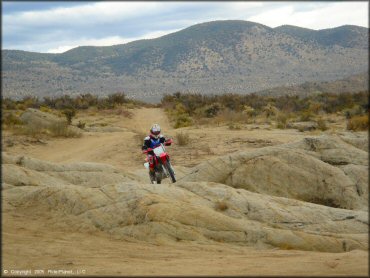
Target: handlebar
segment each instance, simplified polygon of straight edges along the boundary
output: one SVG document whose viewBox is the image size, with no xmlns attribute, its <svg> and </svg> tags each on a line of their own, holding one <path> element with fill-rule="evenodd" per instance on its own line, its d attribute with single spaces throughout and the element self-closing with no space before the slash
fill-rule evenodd
<svg viewBox="0 0 370 278">
<path fill-rule="evenodd" d="M 172 138 L 169 139 L 164 142 L 165 147 L 166 146 L 168 146 L 172 144 L 173 142 Z M 148 148 L 145 150 L 143 150 L 143 153 L 146 154 L 149 152 L 153 151 L 154 148 Z"/>
</svg>

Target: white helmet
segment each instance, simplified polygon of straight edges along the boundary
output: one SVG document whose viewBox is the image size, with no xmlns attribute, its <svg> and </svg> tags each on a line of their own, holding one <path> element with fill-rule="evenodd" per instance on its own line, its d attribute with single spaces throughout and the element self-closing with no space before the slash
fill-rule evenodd
<svg viewBox="0 0 370 278">
<path fill-rule="evenodd" d="M 150 130 L 151 135 L 155 138 L 159 138 L 158 137 L 161 131 L 161 129 L 159 125 L 160 124 L 153 124 Z"/>
</svg>

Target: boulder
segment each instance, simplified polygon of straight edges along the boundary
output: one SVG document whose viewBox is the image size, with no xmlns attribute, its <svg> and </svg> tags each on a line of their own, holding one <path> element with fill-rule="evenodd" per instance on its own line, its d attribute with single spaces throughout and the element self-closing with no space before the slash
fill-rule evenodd
<svg viewBox="0 0 370 278">
<path fill-rule="evenodd" d="M 66 123 L 66 121 L 64 118 L 60 118 L 50 113 L 43 112 L 37 109 L 32 108 L 28 108 L 20 117 L 20 121 L 21 120 L 23 124 L 38 126 L 44 128 L 48 128 L 52 125 L 58 123 Z"/>
</svg>

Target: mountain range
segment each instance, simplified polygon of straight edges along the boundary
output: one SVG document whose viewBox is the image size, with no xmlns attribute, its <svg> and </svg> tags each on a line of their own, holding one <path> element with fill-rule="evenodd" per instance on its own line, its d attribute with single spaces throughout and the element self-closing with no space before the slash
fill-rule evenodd
<svg viewBox="0 0 370 278">
<path fill-rule="evenodd" d="M 267 90 L 277 87 L 294 86 L 307 82 L 327 82 L 345 78 L 352 75 L 368 73 L 368 28 L 350 25 L 346 25 L 330 29 L 314 30 L 288 25 L 272 28 L 257 23 L 237 20 L 227 20 L 202 23 L 155 39 L 134 41 L 126 44 L 101 47 L 81 46 L 59 54 L 36 53 L 17 50 L 2 50 L 2 70 L 3 96 L 17 98 L 27 95 L 46 96 L 54 96 L 65 94 L 91 93 L 101 95 L 124 91 L 130 97 L 154 102 L 159 101 L 163 93 L 173 93 L 177 91 L 210 94 L 235 93 L 248 93 Z"/>
</svg>

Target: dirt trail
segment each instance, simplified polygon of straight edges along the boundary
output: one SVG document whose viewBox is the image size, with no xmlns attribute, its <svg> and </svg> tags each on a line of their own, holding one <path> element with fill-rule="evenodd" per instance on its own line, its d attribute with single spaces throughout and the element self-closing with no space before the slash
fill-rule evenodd
<svg viewBox="0 0 370 278">
<path fill-rule="evenodd" d="M 148 132 L 150 127 L 155 123 L 159 123 L 164 133 L 172 130 L 169 120 L 163 109 L 159 108 L 142 108 L 134 110 L 133 115 L 131 119 L 124 118 L 121 126 L 126 128 L 132 131 L 137 133 Z"/>
<path fill-rule="evenodd" d="M 46 145 L 17 146 L 9 150 L 10 153 L 22 154 L 43 160 L 55 162 L 78 162 L 82 161 L 89 162 L 107 163 L 121 169 L 130 170 L 137 169 L 143 158 L 140 149 L 140 144 L 144 133 L 147 133 L 153 123 L 159 123 L 165 132 L 171 130 L 169 121 L 164 111 L 159 108 L 143 108 L 133 110 L 133 117 L 129 118 L 121 116 L 117 116 L 112 119 L 106 117 L 110 121 L 112 126 L 125 128 L 128 131 L 118 132 L 85 132 L 83 137 L 79 138 L 55 139 L 50 139 Z M 88 122 L 91 117 L 87 116 L 78 118 Z"/>
</svg>

